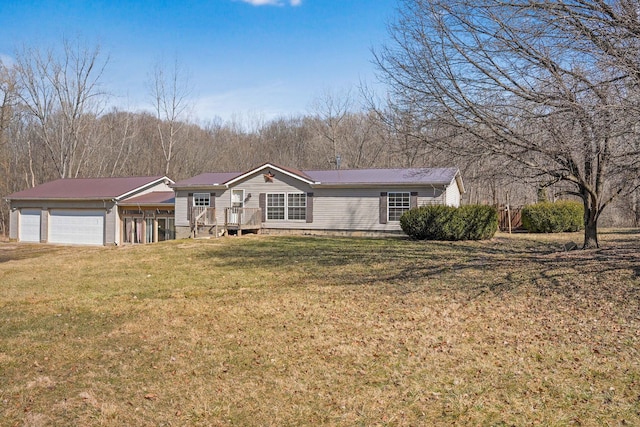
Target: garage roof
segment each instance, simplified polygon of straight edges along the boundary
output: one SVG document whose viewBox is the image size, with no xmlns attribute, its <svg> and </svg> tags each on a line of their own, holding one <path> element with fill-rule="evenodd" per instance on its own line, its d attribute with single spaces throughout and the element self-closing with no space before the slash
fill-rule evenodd
<svg viewBox="0 0 640 427">
<path fill-rule="evenodd" d="M 146 176 L 144 177 L 125 177 L 60 179 L 42 184 L 29 189 L 14 193 L 5 198 L 9 200 L 103 200 L 120 199 L 130 194 L 166 180 L 169 183 L 174 182 L 163 176 Z"/>
</svg>

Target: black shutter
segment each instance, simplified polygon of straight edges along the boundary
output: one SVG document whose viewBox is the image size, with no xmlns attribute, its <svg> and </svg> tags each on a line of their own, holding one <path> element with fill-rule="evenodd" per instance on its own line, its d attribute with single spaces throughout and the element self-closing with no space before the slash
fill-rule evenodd
<svg viewBox="0 0 640 427">
<path fill-rule="evenodd" d="M 188 193 L 187 204 L 187 218 L 190 222 L 192 218 L 193 196 L 193 193 Z"/>
<path fill-rule="evenodd" d="M 211 208 L 215 208 L 215 203 L 216 193 L 210 193 L 210 206 Z"/>
<path fill-rule="evenodd" d="M 308 223 L 312 223 L 313 221 L 313 197 L 314 193 L 311 192 L 306 194 L 306 222 Z"/>
<path fill-rule="evenodd" d="M 387 192 L 381 192 L 380 194 L 379 209 L 379 220 L 380 224 L 386 224 L 387 222 Z"/>
</svg>

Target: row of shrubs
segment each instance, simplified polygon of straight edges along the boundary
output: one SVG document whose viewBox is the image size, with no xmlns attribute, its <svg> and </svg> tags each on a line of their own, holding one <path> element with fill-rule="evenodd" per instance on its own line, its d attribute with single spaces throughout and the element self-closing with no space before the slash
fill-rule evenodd
<svg viewBox="0 0 640 427">
<path fill-rule="evenodd" d="M 541 233 L 571 232 L 578 231 L 584 228 L 584 208 L 582 202 L 570 201 L 561 201 L 559 202 L 542 202 L 532 205 L 525 206 L 522 210 L 522 219 L 523 227 L 530 232 Z"/>
<path fill-rule="evenodd" d="M 466 205 L 458 208 L 447 206 L 435 205 L 437 206 L 425 206 L 412 209 L 403 214 L 400 219 L 400 224 L 403 231 L 412 238 L 420 240 L 479 240 L 490 239 L 498 229 L 498 218 L 496 209 L 492 206 L 478 205 Z"/>
<path fill-rule="evenodd" d="M 466 205 L 458 208 L 447 206 L 425 206 L 412 209 L 404 213 L 400 219 L 400 224 L 403 231 L 412 238 L 420 240 L 482 240 L 492 238 L 498 229 L 498 214 L 495 207 L 483 205 Z M 543 233 L 568 232 L 577 231 L 583 228 L 583 215 L 584 211 L 582 203 L 571 201 L 554 202 L 544 202 L 526 206 L 522 211 L 523 226 L 530 232 Z"/>
</svg>

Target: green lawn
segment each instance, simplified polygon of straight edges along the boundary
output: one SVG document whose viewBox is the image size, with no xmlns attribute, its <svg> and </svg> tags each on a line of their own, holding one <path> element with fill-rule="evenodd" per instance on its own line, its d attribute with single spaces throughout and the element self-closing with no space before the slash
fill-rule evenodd
<svg viewBox="0 0 640 427">
<path fill-rule="evenodd" d="M 401 239 L 365 239 L 250 236 L 212 240 L 186 240 L 116 248 L 80 248 L 0 243 L 0 426 L 80 425 L 133 426 L 236 425 L 640 425 L 640 235 L 635 231 L 602 232 L 600 250 L 562 252 L 562 244 L 569 240 L 581 241 L 581 235 L 499 235 L 490 242 L 417 242 Z"/>
</svg>

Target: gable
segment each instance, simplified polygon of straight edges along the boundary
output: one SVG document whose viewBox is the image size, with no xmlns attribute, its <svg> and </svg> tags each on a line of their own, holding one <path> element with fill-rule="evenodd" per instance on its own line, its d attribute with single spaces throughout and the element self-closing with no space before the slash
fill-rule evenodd
<svg viewBox="0 0 640 427">
<path fill-rule="evenodd" d="M 308 185 L 312 185 L 316 182 L 304 172 L 289 168 L 285 168 L 280 166 L 269 163 L 266 163 L 262 165 L 236 177 L 226 182 L 226 184 L 230 187 L 240 182 L 261 173 L 265 177 L 270 175 L 277 176 L 281 179 L 285 176 L 292 178 Z"/>
<path fill-rule="evenodd" d="M 244 174 L 241 179 L 236 180 L 228 185 L 229 190 L 238 189 L 244 189 L 247 191 L 258 193 L 268 193 L 306 192 L 311 190 L 311 185 L 306 182 L 302 181 L 296 177 L 275 169 L 260 169 L 250 174 Z"/>
</svg>

